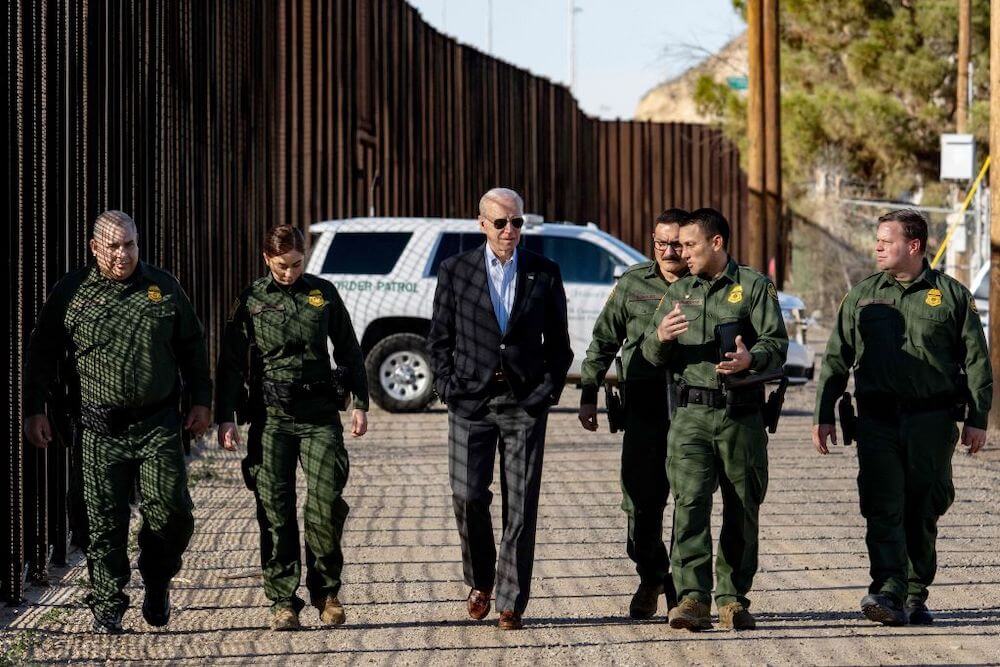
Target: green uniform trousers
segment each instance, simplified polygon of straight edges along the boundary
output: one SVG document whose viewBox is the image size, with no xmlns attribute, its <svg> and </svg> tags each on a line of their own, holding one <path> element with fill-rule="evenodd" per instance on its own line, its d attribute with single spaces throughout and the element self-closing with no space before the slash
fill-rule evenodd
<svg viewBox="0 0 1000 667">
<path fill-rule="evenodd" d="M 952 457 L 958 438 L 957 426 L 945 410 L 890 418 L 862 414 L 858 428 L 858 450 L 859 464 L 858 483 L 861 512 L 867 522 L 866 540 L 870 561 L 871 593 L 883 593 L 901 602 L 907 599 L 925 602 L 937 568 L 936 553 L 937 521 L 952 504 L 955 494 L 952 478 Z"/>
<path fill-rule="evenodd" d="M 665 383 L 656 381 L 638 381 L 628 383 L 621 466 L 622 508 L 628 516 L 627 551 L 643 583 L 653 585 L 668 584 L 668 554 L 663 538 L 663 515 L 669 492 L 666 470 L 667 436 L 669 421 L 666 406 Z"/>
<path fill-rule="evenodd" d="M 296 470 L 300 462 L 305 475 L 307 491 L 304 512 L 306 583 L 311 603 L 318 604 L 328 595 L 337 595 L 341 586 L 343 559 L 341 544 L 343 529 L 349 508 L 342 495 L 349 473 L 348 457 L 343 440 L 343 430 L 335 409 L 326 412 L 325 424 L 313 419 L 293 418 L 274 408 L 269 408 L 265 417 L 252 421 L 248 437 L 247 456 L 242 465 L 247 486 L 255 493 L 265 594 L 272 603 L 272 608 L 291 607 L 299 612 L 305 604 L 296 594 L 301 579 L 301 550 L 297 517 Z M 335 422 L 328 422 L 331 413 Z"/>
<path fill-rule="evenodd" d="M 668 477 L 675 502 L 671 564 L 678 598 L 690 597 L 707 604 L 711 602 L 712 582 L 712 540 L 710 522 L 713 494 L 720 486 L 723 500 L 722 524 L 715 567 L 715 599 L 718 606 L 736 601 L 749 608 L 748 593 L 758 566 L 758 511 L 766 493 L 768 480 L 767 439 L 760 411 L 734 417 L 726 416 L 726 410 L 697 405 L 689 405 L 678 410 L 670 426 L 667 465 Z"/>
<path fill-rule="evenodd" d="M 96 615 L 121 615 L 128 606 L 129 598 L 123 591 L 130 579 L 128 540 L 130 513 L 129 498 L 138 478 L 142 524 L 138 536 L 138 569 L 147 588 L 165 587 L 180 569 L 184 552 L 194 531 L 193 506 L 187 487 L 187 475 L 182 448 L 180 415 L 172 408 L 168 408 L 144 421 L 131 426 L 120 436 L 103 435 L 86 428 L 82 429 L 82 469 L 87 541 L 86 551 L 91 587 L 87 602 Z"/>
</svg>

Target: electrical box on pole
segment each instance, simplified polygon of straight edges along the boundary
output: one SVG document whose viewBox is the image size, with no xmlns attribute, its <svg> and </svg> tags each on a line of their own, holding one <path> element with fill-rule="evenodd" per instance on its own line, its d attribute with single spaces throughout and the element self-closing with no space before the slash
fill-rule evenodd
<svg viewBox="0 0 1000 667">
<path fill-rule="evenodd" d="M 972 134 L 942 134 L 940 141 L 940 180 L 971 181 L 975 176 L 975 140 Z"/>
</svg>

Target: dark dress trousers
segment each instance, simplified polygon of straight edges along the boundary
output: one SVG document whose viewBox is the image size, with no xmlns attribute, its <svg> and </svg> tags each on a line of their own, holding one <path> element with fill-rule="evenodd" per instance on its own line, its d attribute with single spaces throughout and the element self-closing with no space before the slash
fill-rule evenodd
<svg viewBox="0 0 1000 667">
<path fill-rule="evenodd" d="M 573 354 L 569 343 L 565 293 L 557 264 L 521 248 L 517 252 L 517 275 L 513 305 L 505 333 L 500 330 L 489 293 L 484 246 L 445 260 L 440 267 L 429 340 L 436 392 L 449 407 L 449 469 L 455 513 L 461 538 L 465 581 L 471 587 L 489 592 L 496 585 L 496 609 L 523 612 L 529 598 L 546 421 L 549 407 L 558 402 Z M 498 563 L 490 512 L 493 467 L 498 444 L 501 458 L 501 489 L 503 504 L 503 531 Z"/>
</svg>

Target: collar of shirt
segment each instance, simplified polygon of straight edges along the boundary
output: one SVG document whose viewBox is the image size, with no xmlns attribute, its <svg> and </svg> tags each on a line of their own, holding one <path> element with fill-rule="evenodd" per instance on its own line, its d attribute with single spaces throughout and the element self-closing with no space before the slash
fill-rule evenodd
<svg viewBox="0 0 1000 667">
<path fill-rule="evenodd" d="M 92 283 L 104 280 L 111 282 L 122 284 L 129 284 L 140 280 L 144 280 L 148 282 L 155 282 L 155 281 L 147 263 L 139 260 L 135 269 L 131 275 L 126 279 L 122 281 L 118 281 L 104 276 L 96 264 L 91 267 L 89 275 L 84 279 L 84 283 Z"/>
<path fill-rule="evenodd" d="M 516 269 L 517 266 L 518 252 L 516 247 L 510 259 L 505 265 L 501 261 L 492 250 L 487 242 L 485 245 L 485 255 L 488 268 L 495 267 L 500 268 L 505 272 L 510 269 Z"/>
<path fill-rule="evenodd" d="M 930 267 L 928 260 L 924 259 L 922 271 L 908 286 L 904 286 L 895 278 L 886 271 L 883 272 L 878 285 L 879 290 L 888 286 L 897 286 L 904 292 L 923 283 L 931 287 L 935 287 L 937 279 L 937 271 Z"/>
<path fill-rule="evenodd" d="M 654 259 L 651 265 L 647 270 L 644 276 L 647 279 L 654 279 L 658 278 L 668 282 L 665 274 L 661 271 L 658 263 Z M 688 269 L 684 269 L 684 271 L 677 276 L 677 281 L 689 275 Z"/>
<path fill-rule="evenodd" d="M 274 278 L 273 274 L 269 270 L 266 277 L 265 291 L 271 292 L 282 291 L 290 293 L 295 292 L 303 292 L 309 289 L 310 285 L 304 272 L 291 286 L 285 286 L 278 283 Z"/>
<path fill-rule="evenodd" d="M 735 284 L 739 282 L 739 266 L 735 260 L 727 256 L 727 263 L 721 274 L 716 277 L 709 279 L 699 276 L 695 276 L 695 286 L 699 286 L 702 284 L 707 284 L 711 285 L 720 280 L 726 280 Z"/>
</svg>

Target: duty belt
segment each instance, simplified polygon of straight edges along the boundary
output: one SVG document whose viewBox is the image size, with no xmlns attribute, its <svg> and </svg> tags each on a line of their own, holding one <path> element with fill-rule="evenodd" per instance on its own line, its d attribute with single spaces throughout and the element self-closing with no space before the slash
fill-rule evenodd
<svg viewBox="0 0 1000 667">
<path fill-rule="evenodd" d="M 684 385 L 680 390 L 680 405 L 703 405 L 714 408 L 722 408 L 726 407 L 726 396 L 723 390 Z"/>
<path fill-rule="evenodd" d="M 862 395 L 857 395 L 858 408 L 860 416 L 876 419 L 896 419 L 901 416 L 942 411 L 952 412 L 959 406 L 964 406 L 964 402 L 950 394 L 943 394 L 921 398 L 909 398 L 887 393 L 867 393 Z"/>
<path fill-rule="evenodd" d="M 317 398 L 330 398 L 340 410 L 346 409 L 349 392 L 346 369 L 341 367 L 329 371 L 329 378 L 305 382 L 300 381 L 290 382 L 275 381 L 266 379 L 262 381 L 262 393 L 265 404 L 279 408 L 288 413 L 294 413 L 297 402 Z"/>
<path fill-rule="evenodd" d="M 83 403 L 80 407 L 80 425 L 96 433 L 103 435 L 121 435 L 131 426 L 142 422 L 167 408 L 172 406 L 176 409 L 178 398 L 178 393 L 173 393 L 165 399 L 150 405 L 130 408 L 117 406 L 105 406 Z"/>
</svg>

